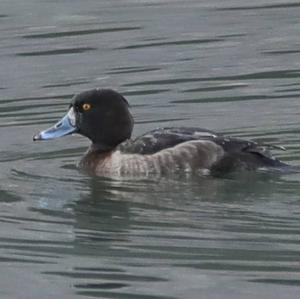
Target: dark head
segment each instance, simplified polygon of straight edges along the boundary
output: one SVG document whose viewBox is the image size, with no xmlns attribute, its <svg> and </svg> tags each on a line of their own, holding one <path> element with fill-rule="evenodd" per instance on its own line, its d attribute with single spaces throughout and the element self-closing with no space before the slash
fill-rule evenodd
<svg viewBox="0 0 300 299">
<path fill-rule="evenodd" d="M 32 138 L 35 140 L 46 140 L 68 135 L 74 133 L 78 133 L 89 138 L 92 142 L 94 146 L 100 150 L 105 151 L 113 149 L 122 142 L 131 137 L 133 126 L 133 119 L 129 111 L 127 100 L 119 93 L 110 89 L 95 89 L 83 92 L 77 95 L 72 99 L 68 113 L 57 124 L 50 128 L 37 134 Z"/>
</svg>

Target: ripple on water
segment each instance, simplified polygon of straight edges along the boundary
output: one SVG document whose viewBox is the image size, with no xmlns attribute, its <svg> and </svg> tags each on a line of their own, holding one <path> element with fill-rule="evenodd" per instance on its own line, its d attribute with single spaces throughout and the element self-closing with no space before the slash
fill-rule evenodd
<svg viewBox="0 0 300 299">
<path fill-rule="evenodd" d="M 290 3 L 281 3 L 269 4 L 261 5 L 243 6 L 234 6 L 230 7 L 216 8 L 218 10 L 230 11 L 255 10 L 257 11 L 262 10 L 279 9 L 288 8 L 292 8 L 299 7 L 300 5 L 299 3 L 292 2 Z"/>
<path fill-rule="evenodd" d="M 90 51 L 94 51 L 98 49 L 94 47 L 77 47 L 75 48 L 69 48 L 57 49 L 40 51 L 24 52 L 17 53 L 16 56 L 45 56 L 56 55 L 75 54 L 82 53 Z"/>
<path fill-rule="evenodd" d="M 23 36 L 23 38 L 30 39 L 46 39 L 50 38 L 50 39 L 66 37 L 79 36 L 95 34 L 104 33 L 118 32 L 135 30 L 139 30 L 142 28 L 137 26 L 133 26 L 131 27 L 114 27 L 102 28 L 92 29 L 82 30 L 62 31 L 52 32 L 37 34 L 28 34 Z"/>
<path fill-rule="evenodd" d="M 117 48 L 116 50 L 134 49 L 154 47 L 175 46 L 186 45 L 200 44 L 204 44 L 215 43 L 224 41 L 223 39 L 219 38 L 209 38 L 205 39 L 194 39 L 182 40 L 170 41 L 156 42 L 140 44 L 125 46 Z"/>
<path fill-rule="evenodd" d="M 285 70 L 257 72 L 253 73 L 236 75 L 223 76 L 209 77 L 201 77 L 179 78 L 174 78 L 158 80 L 145 81 L 141 82 L 128 83 L 123 86 L 136 86 L 159 85 L 170 85 L 182 83 L 187 83 L 207 81 L 223 81 L 250 80 L 273 79 L 279 78 L 283 79 L 294 78 L 300 78 L 300 70 L 296 69 L 297 70 Z"/>
<path fill-rule="evenodd" d="M 65 112 L 73 94 L 96 86 L 111 87 L 121 91 L 130 101 L 139 133 L 164 125 L 185 126 L 198 125 L 225 132 L 231 135 L 287 146 L 288 151 L 276 153 L 286 161 L 300 162 L 298 107 L 300 69 L 296 57 L 299 52 L 297 27 L 299 2 L 232 5 L 223 1 L 211 3 L 198 1 L 154 1 L 88 1 L 83 5 L 76 1 L 66 11 L 64 2 L 28 1 L 22 6 L 7 0 L 1 12 L 1 66 L 3 70 L 1 80 L 0 125 L 2 140 L 0 158 L 1 167 L 0 218 L 0 262 L 2 271 L 1 294 L 15 298 L 23 297 L 40 298 L 72 298 L 76 297 L 165 299 L 170 298 L 262 298 L 284 297 L 297 298 L 300 278 L 299 250 L 300 238 L 299 174 L 279 174 L 263 173 L 230 175 L 223 178 L 196 178 L 186 177 L 135 179 L 121 179 L 95 178 L 80 172 L 75 165 L 88 143 L 76 136 L 47 143 L 32 144 L 31 136 L 37 131 L 55 123 Z"/>
</svg>

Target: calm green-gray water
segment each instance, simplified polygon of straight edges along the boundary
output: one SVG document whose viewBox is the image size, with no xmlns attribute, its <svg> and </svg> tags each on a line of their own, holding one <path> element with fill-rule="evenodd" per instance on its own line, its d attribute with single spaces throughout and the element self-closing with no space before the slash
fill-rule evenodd
<svg viewBox="0 0 300 299">
<path fill-rule="evenodd" d="M 234 136 L 285 146 L 287 151 L 275 150 L 275 154 L 284 161 L 294 165 L 300 164 L 300 31 L 300 5 L 298 1 L 268 0 L 243 1 L 231 0 L 169 0 L 116 0 L 96 1 L 2 0 L 0 4 L 0 132 L 1 136 L 0 159 L 1 190 L 0 195 L 0 299 L 96 298 L 137 299 L 190 299 L 299 298 L 300 291 L 300 174 L 245 173 L 222 178 L 200 177 L 186 178 L 112 179 L 90 176 L 77 169 L 76 164 L 88 145 L 89 141 L 79 135 L 36 144 L 32 140 L 33 134 L 54 124 L 67 110 L 71 97 L 76 93 L 96 87 L 113 88 L 124 94 L 130 103 L 135 120 L 134 136 L 151 129 L 166 126 L 199 126 Z"/>
</svg>

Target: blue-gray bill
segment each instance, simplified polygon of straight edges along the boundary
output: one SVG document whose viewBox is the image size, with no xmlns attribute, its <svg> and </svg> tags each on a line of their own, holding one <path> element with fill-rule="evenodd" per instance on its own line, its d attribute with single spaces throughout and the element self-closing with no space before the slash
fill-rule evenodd
<svg viewBox="0 0 300 299">
<path fill-rule="evenodd" d="M 66 115 L 57 123 L 53 126 L 45 130 L 40 132 L 33 136 L 33 140 L 35 141 L 44 140 L 54 139 L 60 137 L 74 133 L 77 129 L 76 128 L 76 123 L 75 116 L 73 108 L 70 108 L 70 109 Z"/>
</svg>

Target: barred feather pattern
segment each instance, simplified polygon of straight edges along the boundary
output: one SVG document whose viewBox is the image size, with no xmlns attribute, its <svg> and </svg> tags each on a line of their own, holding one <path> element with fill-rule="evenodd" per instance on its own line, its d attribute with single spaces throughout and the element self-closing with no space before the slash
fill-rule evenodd
<svg viewBox="0 0 300 299">
<path fill-rule="evenodd" d="M 138 176 L 142 175 L 146 176 L 152 174 L 157 175 L 161 175 L 179 172 L 191 173 L 196 172 L 203 174 L 209 174 L 209 170 L 213 164 L 214 164 L 222 158 L 224 154 L 222 147 L 208 140 L 194 140 L 181 143 L 173 147 L 164 149 L 156 153 L 147 155 L 122 153 L 121 151 L 117 150 L 104 155 L 104 154 L 96 156 L 94 152 L 88 152 L 79 165 L 97 175 L 110 176 Z"/>
</svg>

